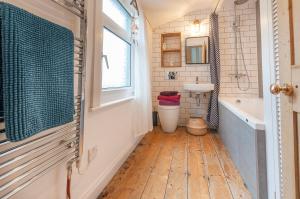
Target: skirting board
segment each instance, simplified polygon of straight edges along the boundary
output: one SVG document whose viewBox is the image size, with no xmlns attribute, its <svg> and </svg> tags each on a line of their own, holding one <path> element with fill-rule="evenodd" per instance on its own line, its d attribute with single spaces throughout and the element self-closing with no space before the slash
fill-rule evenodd
<svg viewBox="0 0 300 199">
<path fill-rule="evenodd" d="M 105 187 L 110 181 L 119 169 L 128 158 L 129 156 L 137 146 L 143 138 L 145 136 L 143 135 L 136 139 L 138 140 L 132 145 L 128 145 L 126 148 L 125 152 L 116 157 L 114 161 L 106 168 L 102 175 L 97 178 L 96 180 L 87 190 L 80 198 L 91 199 L 96 199 L 100 194 Z"/>
</svg>

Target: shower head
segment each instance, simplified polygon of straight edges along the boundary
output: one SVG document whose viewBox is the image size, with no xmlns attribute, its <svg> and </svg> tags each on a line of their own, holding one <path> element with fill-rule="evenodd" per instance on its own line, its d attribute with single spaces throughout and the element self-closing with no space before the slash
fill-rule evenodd
<svg viewBox="0 0 300 199">
<path fill-rule="evenodd" d="M 247 2 L 249 0 L 235 0 L 234 3 L 236 5 L 241 5 Z"/>
</svg>

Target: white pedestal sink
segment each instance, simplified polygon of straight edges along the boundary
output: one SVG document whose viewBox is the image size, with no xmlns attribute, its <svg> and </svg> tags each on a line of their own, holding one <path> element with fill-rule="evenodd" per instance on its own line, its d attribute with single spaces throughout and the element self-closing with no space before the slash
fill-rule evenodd
<svg viewBox="0 0 300 199">
<path fill-rule="evenodd" d="M 197 94 L 209 92 L 213 90 L 214 90 L 214 84 L 208 83 L 195 83 L 193 84 L 184 84 L 184 90 L 185 90 L 196 93 Z"/>
</svg>

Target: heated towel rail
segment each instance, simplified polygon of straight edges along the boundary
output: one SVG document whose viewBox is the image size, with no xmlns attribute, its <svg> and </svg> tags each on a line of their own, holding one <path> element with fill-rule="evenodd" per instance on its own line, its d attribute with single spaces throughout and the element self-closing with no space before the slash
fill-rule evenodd
<svg viewBox="0 0 300 199">
<path fill-rule="evenodd" d="M 74 96 L 75 104 L 75 112 L 73 122 L 67 124 L 38 134 L 25 140 L 17 142 L 11 142 L 6 139 L 5 132 L 5 122 L 0 117 L 0 198 L 4 199 L 9 198 L 45 174 L 50 170 L 59 165 L 79 161 L 83 150 L 84 105 L 85 95 L 85 63 L 86 58 L 85 54 L 86 50 L 86 12 L 84 0 L 51 0 L 77 16 L 80 18 L 80 33 L 79 37 L 76 37 L 74 43 L 74 57 L 75 63 L 74 68 L 75 78 L 78 86 Z"/>
</svg>

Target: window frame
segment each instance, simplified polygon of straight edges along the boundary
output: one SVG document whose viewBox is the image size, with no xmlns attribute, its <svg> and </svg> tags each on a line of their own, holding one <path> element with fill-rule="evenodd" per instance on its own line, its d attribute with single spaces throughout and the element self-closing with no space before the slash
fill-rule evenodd
<svg viewBox="0 0 300 199">
<path fill-rule="evenodd" d="M 131 32 L 128 32 L 116 23 L 109 17 L 103 12 L 103 0 L 95 0 L 94 21 L 94 68 L 92 92 L 92 110 L 100 108 L 108 104 L 117 103 L 124 100 L 133 99 L 134 97 L 134 44 L 131 36 Z M 102 89 L 102 70 L 103 48 L 103 31 L 105 27 L 109 31 L 110 31 L 121 39 L 130 44 L 130 54 L 131 58 L 130 69 L 130 87 L 108 88 Z M 129 11 L 130 11 L 125 4 L 118 0 L 115 1 L 118 1 L 128 14 L 130 16 L 132 16 Z"/>
</svg>

